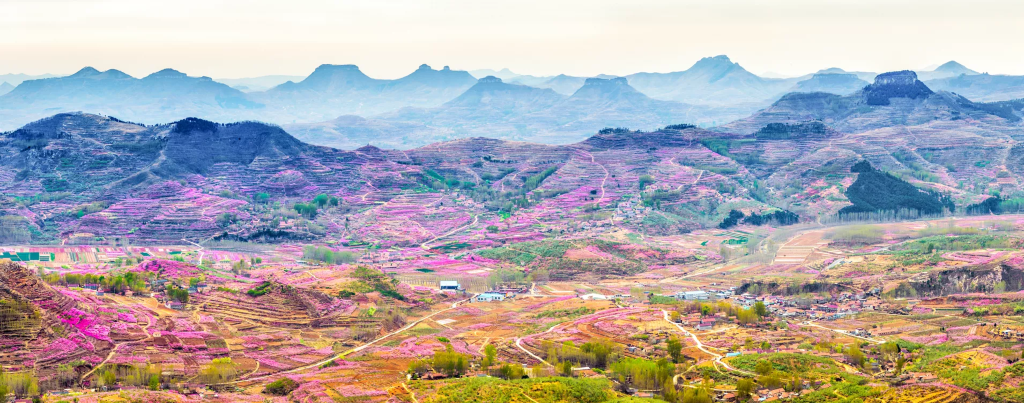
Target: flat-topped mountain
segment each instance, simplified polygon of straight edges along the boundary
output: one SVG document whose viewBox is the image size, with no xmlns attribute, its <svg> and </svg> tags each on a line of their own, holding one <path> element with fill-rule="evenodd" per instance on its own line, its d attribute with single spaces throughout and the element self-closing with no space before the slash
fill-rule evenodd
<svg viewBox="0 0 1024 403">
<path fill-rule="evenodd" d="M 876 77 L 874 83 L 864 88 L 864 94 L 869 105 L 889 105 L 892 98 L 907 98 L 911 99 L 926 98 L 934 92 L 923 83 L 917 79 L 916 73 L 909 71 L 898 71 L 880 74 Z"/>
<path fill-rule="evenodd" d="M 749 117 L 724 125 L 720 130 L 744 133 L 753 133 L 769 123 L 800 123 L 813 120 L 819 120 L 842 132 L 851 133 L 898 125 L 914 125 L 937 121 L 953 121 L 968 118 L 1012 123 L 1020 120 L 1019 109 L 1008 103 L 977 103 L 958 95 L 946 92 L 935 92 L 917 78 L 917 74 L 909 70 L 879 74 L 873 83 L 856 92 L 846 96 L 824 93 L 792 93 L 784 96 L 767 108 Z"/>
</svg>

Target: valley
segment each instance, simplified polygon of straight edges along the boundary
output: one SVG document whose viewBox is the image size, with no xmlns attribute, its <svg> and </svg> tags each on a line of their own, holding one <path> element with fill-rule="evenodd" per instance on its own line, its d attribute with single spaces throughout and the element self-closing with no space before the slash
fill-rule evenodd
<svg viewBox="0 0 1024 403">
<path fill-rule="evenodd" d="M 39 320 L 29 338 L 5 319 L 2 331 L 6 346 L 24 346 L 0 357 L 9 374 L 30 369 L 36 386 L 55 391 L 80 382 L 95 392 L 66 389 L 82 401 L 121 399 L 171 399 L 236 400 L 259 394 L 281 378 L 297 384 L 290 400 L 330 399 L 446 401 L 465 387 L 485 393 L 518 388 L 531 399 L 547 401 L 550 386 L 613 397 L 623 365 L 641 365 L 666 356 L 676 369 L 669 378 L 632 378 L 638 395 L 664 396 L 666 385 L 676 385 L 681 392 L 721 397 L 741 393 L 809 401 L 840 401 L 852 395 L 884 402 L 912 389 L 957 400 L 978 393 L 1009 397 L 1019 377 L 1019 344 L 1024 332 L 1019 316 L 1024 275 L 1018 244 L 1024 231 L 1024 216 L 921 220 L 890 224 L 795 225 L 757 240 L 749 226 L 730 230 L 699 230 L 683 236 L 646 236 L 644 240 L 620 241 L 613 233 L 576 241 L 534 241 L 505 252 L 488 248 L 446 249 L 459 241 L 439 238 L 440 249 L 358 246 L 340 250 L 357 261 L 335 265 L 318 261 L 308 246 L 283 244 L 256 249 L 225 244 L 161 246 L 1 247 L 9 262 L 0 266 L 7 296 L 34 304 Z M 626 263 L 636 258 L 647 267 L 638 272 L 559 276 L 568 266 L 595 270 L 610 262 Z M 514 373 L 485 379 L 472 376 L 521 364 L 523 374 L 548 384 L 522 383 Z M 935 275 L 961 279 L 968 289 L 928 288 L 922 278 Z M 468 366 L 442 371 L 438 348 L 466 358 Z M 761 261 L 754 251 L 772 244 L 780 245 L 774 260 Z M 981 375 L 945 371 L 952 364 L 977 368 Z M 146 390 L 151 378 L 174 393 Z M 779 389 L 744 389 L 750 379 Z M 757 362 L 769 356 L 776 367 L 765 370 Z M 441 289 L 447 281 L 457 284 L 455 291 Z M 183 302 L 176 289 L 188 290 Z M 725 258 L 729 249 L 742 256 Z M 887 383 L 905 385 L 889 391 Z"/>
<path fill-rule="evenodd" d="M 0 401 L 95 402 L 674 402 L 1024 402 L 1024 167 L 1022 156 L 1024 102 L 983 90 L 984 75 L 953 62 L 922 72 L 852 73 L 830 68 L 800 79 L 763 79 L 722 56 L 702 59 L 687 71 L 592 77 L 518 75 L 509 71 L 469 72 L 425 66 L 394 80 L 372 79 L 353 65 L 323 65 L 306 78 L 247 92 L 169 69 L 138 80 L 117 70 L 84 69 L 71 76 L 28 80 L 0 98 L 0 119 L 35 117 L 0 134 Z M 971 87 L 977 98 L 946 91 L 937 82 Z M 231 82 L 263 85 L 283 78 L 256 78 Z"/>
</svg>

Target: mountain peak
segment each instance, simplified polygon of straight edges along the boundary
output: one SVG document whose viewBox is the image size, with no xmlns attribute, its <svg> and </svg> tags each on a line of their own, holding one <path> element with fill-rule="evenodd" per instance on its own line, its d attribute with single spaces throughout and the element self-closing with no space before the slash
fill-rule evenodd
<svg viewBox="0 0 1024 403">
<path fill-rule="evenodd" d="M 478 83 L 483 84 L 492 84 L 499 83 L 497 84 L 503 83 L 503 80 L 497 77 L 493 76 L 486 76 L 486 77 L 479 79 Z"/>
<path fill-rule="evenodd" d="M 735 65 L 728 56 L 724 55 L 720 55 L 712 57 L 705 57 L 699 60 L 692 68 L 707 68 L 726 67 L 730 67 Z"/>
<path fill-rule="evenodd" d="M 98 70 L 92 67 L 86 66 L 69 77 L 86 77 L 101 74 Z"/>
<path fill-rule="evenodd" d="M 430 65 L 426 64 L 422 64 L 418 67 L 417 71 L 434 71 Z M 448 72 L 446 71 L 451 71 L 450 66 L 445 65 L 442 69 L 437 71 L 443 71 Z"/>
<path fill-rule="evenodd" d="M 407 85 L 411 84 L 442 88 L 449 87 L 457 87 L 461 89 L 465 89 L 471 86 L 478 81 L 466 71 L 453 71 L 447 65 L 441 70 L 435 70 L 426 64 L 421 64 L 419 68 L 409 75 L 397 80 L 392 83 L 392 85 Z"/>
<path fill-rule="evenodd" d="M 171 78 L 187 78 L 186 74 L 171 68 L 167 68 L 151 74 L 144 79 L 151 79 L 158 78 L 162 79 Z"/>
<path fill-rule="evenodd" d="M 950 61 L 936 68 L 934 71 L 939 72 L 945 72 L 955 74 L 955 75 L 966 74 L 972 75 L 973 74 L 978 74 L 978 73 L 955 61 Z"/>
<path fill-rule="evenodd" d="M 378 84 L 378 81 L 373 79 L 361 72 L 358 66 L 351 64 L 342 65 L 322 64 L 315 69 L 312 73 L 296 85 L 285 86 L 290 89 L 301 88 L 333 93 L 372 87 Z"/>
<path fill-rule="evenodd" d="M 111 69 L 103 72 L 91 67 L 85 67 L 69 77 L 70 78 L 81 78 L 104 79 L 120 79 L 131 78 L 131 76 L 125 73 L 115 69 Z"/>
</svg>

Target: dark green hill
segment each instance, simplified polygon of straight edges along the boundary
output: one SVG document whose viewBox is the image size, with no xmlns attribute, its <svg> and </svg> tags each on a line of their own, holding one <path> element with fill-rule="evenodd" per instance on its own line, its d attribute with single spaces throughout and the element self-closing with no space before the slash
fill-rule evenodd
<svg viewBox="0 0 1024 403">
<path fill-rule="evenodd" d="M 924 215 L 933 215 L 942 214 L 944 210 L 952 210 L 954 206 L 947 196 L 918 188 L 890 174 L 875 169 L 866 161 L 862 161 L 851 167 L 851 172 L 858 173 L 857 180 L 844 192 L 853 205 L 840 209 L 839 214 L 888 211 L 915 210 Z"/>
</svg>

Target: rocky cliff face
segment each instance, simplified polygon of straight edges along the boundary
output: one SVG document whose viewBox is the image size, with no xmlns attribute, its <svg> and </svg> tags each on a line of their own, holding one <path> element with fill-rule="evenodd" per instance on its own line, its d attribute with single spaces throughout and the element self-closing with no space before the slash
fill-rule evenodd
<svg viewBox="0 0 1024 403">
<path fill-rule="evenodd" d="M 980 292 L 984 293 L 993 292 L 996 286 L 1001 283 L 1005 286 L 1005 291 L 1010 292 L 1024 289 L 1024 269 L 1005 264 L 998 264 L 990 266 L 957 268 L 945 271 L 932 273 L 925 278 L 908 282 L 909 286 L 913 287 L 919 296 L 941 296 L 955 294 Z"/>
<path fill-rule="evenodd" d="M 926 85 L 917 79 L 917 74 L 912 71 L 899 71 L 880 74 L 875 79 L 875 83 L 865 88 L 865 96 L 869 105 L 889 105 L 892 98 L 907 98 L 914 99 L 926 97 L 934 93 Z"/>
<path fill-rule="evenodd" d="M 587 78 L 584 83 L 584 86 L 624 86 L 628 85 L 627 79 L 623 77 L 616 78 L 609 79 L 593 78 Z"/>
<path fill-rule="evenodd" d="M 880 74 L 876 76 L 874 84 L 877 86 L 888 85 L 914 85 L 917 80 L 917 74 L 912 71 L 897 71 L 895 72 L 889 72 Z"/>
<path fill-rule="evenodd" d="M 498 84 L 503 83 L 502 79 L 494 76 L 486 76 L 486 77 L 479 79 L 478 83 L 481 84 Z"/>
</svg>

